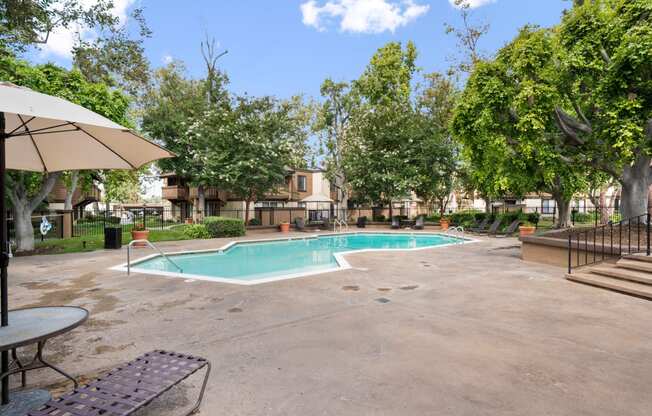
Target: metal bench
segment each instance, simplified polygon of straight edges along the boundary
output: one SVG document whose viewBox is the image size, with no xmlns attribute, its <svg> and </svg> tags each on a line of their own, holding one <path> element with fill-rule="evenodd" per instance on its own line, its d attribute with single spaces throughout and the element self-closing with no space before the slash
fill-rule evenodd
<svg viewBox="0 0 652 416">
<path fill-rule="evenodd" d="M 198 399 L 194 407 L 185 415 L 190 415 L 196 412 L 201 404 L 210 372 L 211 367 L 210 362 L 203 358 L 167 351 L 157 350 L 143 355 L 130 362 L 111 371 L 107 375 L 56 399 L 51 400 L 38 410 L 30 412 L 27 416 L 122 416 L 131 415 L 149 404 L 155 399 L 170 389 L 201 369 L 206 368 L 204 379 Z"/>
</svg>

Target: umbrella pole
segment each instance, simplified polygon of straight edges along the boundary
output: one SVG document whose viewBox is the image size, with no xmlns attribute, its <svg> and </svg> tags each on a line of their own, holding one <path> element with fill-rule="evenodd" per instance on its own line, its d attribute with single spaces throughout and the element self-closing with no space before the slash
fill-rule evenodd
<svg viewBox="0 0 652 416">
<path fill-rule="evenodd" d="M 6 138 L 5 125 L 5 116 L 3 112 L 0 112 L 0 301 L 1 323 L 2 327 L 8 326 L 8 278 L 7 271 L 9 260 L 7 238 L 7 225 L 5 199 L 5 174 L 6 168 L 5 145 Z M 2 390 L 1 404 L 5 405 L 9 403 L 9 378 L 7 376 L 1 380 Z M 4 350 L 1 354 L 1 372 L 4 373 L 9 369 L 9 352 Z"/>
</svg>

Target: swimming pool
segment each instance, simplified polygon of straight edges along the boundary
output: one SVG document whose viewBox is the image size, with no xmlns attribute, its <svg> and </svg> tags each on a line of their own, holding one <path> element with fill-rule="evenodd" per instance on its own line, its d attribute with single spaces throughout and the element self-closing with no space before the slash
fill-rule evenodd
<svg viewBox="0 0 652 416">
<path fill-rule="evenodd" d="M 168 255 L 180 269 L 160 255 L 150 256 L 132 263 L 131 271 L 136 272 L 241 284 L 253 284 L 285 279 L 350 268 L 349 264 L 343 256 L 348 253 L 375 250 L 414 250 L 445 246 L 469 242 L 469 239 L 437 234 L 397 233 L 358 233 L 312 236 L 279 240 L 234 242 L 218 250 L 178 253 L 172 253 Z"/>
</svg>

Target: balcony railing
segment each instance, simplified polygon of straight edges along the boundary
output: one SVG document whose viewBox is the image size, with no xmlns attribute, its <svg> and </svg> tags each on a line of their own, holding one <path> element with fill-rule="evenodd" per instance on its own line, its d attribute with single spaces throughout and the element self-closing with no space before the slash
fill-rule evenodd
<svg viewBox="0 0 652 416">
<path fill-rule="evenodd" d="M 179 186 L 168 186 L 162 188 L 162 198 L 169 200 L 186 200 L 188 197 L 188 192 L 187 188 Z"/>
</svg>

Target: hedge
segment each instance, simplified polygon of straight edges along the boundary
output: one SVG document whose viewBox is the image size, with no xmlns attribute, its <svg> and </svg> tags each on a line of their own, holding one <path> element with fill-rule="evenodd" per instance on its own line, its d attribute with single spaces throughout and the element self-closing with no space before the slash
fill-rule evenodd
<svg viewBox="0 0 652 416">
<path fill-rule="evenodd" d="M 191 224 L 189 225 L 184 225 L 182 231 L 185 236 L 191 239 L 207 239 L 212 237 L 208 230 L 206 226 L 202 224 Z"/>
<path fill-rule="evenodd" d="M 203 226 L 204 225 L 212 238 L 225 237 L 236 237 L 245 235 L 245 225 L 243 219 L 220 217 L 205 217 Z"/>
</svg>

